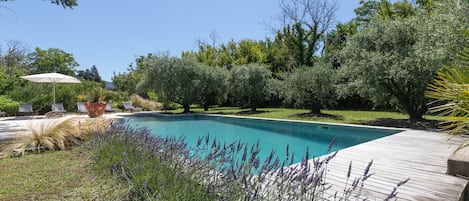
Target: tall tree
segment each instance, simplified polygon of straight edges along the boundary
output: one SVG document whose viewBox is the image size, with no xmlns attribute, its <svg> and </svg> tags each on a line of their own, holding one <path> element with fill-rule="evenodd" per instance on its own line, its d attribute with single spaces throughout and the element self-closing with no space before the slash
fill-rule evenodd
<svg viewBox="0 0 469 201">
<path fill-rule="evenodd" d="M 284 27 L 290 26 L 295 34 L 297 40 L 295 42 L 303 45 L 304 50 L 304 54 L 302 49 L 297 49 L 300 53 L 296 56 L 298 65 L 303 65 L 312 66 L 314 62 L 314 54 L 318 52 L 326 33 L 331 27 L 334 22 L 335 17 L 335 13 L 338 7 L 336 0 L 281 0 L 280 5 L 281 13 L 278 19 Z"/>
<path fill-rule="evenodd" d="M 31 69 L 30 73 L 34 74 L 39 73 L 48 73 L 55 72 L 64 74 L 69 75 L 74 75 L 74 68 L 79 65 L 75 60 L 72 54 L 66 52 L 62 50 L 55 48 L 50 48 L 47 50 L 43 50 L 39 48 L 35 48 L 35 52 L 31 53 L 30 57 L 32 58 Z"/>
<path fill-rule="evenodd" d="M 92 81 L 102 83 L 100 82 L 104 82 L 99 74 L 97 67 L 94 64 L 91 68 L 83 70 L 78 70 L 77 73 L 77 77 L 80 77 L 84 79 Z"/>
<path fill-rule="evenodd" d="M 49 0 L 52 4 L 59 5 L 60 5 L 64 8 L 72 8 L 78 6 L 78 0 Z M 3 2 L 12 1 L 14 0 L 0 0 L 0 2 Z"/>
<path fill-rule="evenodd" d="M 28 55 L 30 52 L 29 48 L 23 43 L 19 41 L 12 41 L 12 40 L 6 42 L 6 49 L 4 50 L 0 48 L 0 69 L 4 71 L 7 75 L 12 76 L 17 70 L 24 72 L 26 71 L 29 60 Z"/>
<path fill-rule="evenodd" d="M 411 120 L 421 119 L 423 114 L 427 111 L 426 105 L 427 101 L 424 95 L 427 85 L 432 82 L 438 70 L 442 65 L 450 63 L 460 49 L 465 40 L 460 31 L 466 26 L 468 20 L 464 10 L 458 10 L 454 8 L 442 7 L 439 11 L 427 16 L 416 16 L 395 20 L 375 19 L 366 29 L 359 32 L 352 37 L 342 51 L 343 72 L 350 78 L 349 86 L 353 86 L 364 95 L 368 95 L 377 103 L 392 99 L 396 100 L 398 107 L 409 115 Z"/>
</svg>

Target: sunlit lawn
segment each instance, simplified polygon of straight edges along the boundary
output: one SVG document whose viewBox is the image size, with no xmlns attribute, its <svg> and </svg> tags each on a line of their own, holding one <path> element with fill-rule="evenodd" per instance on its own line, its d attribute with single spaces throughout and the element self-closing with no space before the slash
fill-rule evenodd
<svg viewBox="0 0 469 201">
<path fill-rule="evenodd" d="M 309 112 L 308 110 L 302 109 L 276 108 L 258 108 L 256 113 L 251 113 L 249 109 L 244 109 L 232 107 L 219 107 L 217 108 L 211 108 L 205 113 L 214 114 L 219 114 L 243 116 L 255 117 L 274 118 L 279 119 L 302 120 L 310 121 L 331 122 L 338 123 L 359 124 L 380 119 L 407 119 L 410 117 L 406 114 L 397 112 L 373 111 L 363 111 L 341 110 L 322 110 L 322 113 L 326 114 L 331 117 L 316 117 L 309 115 L 301 115 Z M 443 120 L 442 117 L 431 115 L 427 115 L 423 118 L 430 120 Z M 191 108 L 191 112 L 204 112 L 202 108 L 195 107 Z M 165 111 L 171 113 L 181 113 L 183 109 L 176 109 L 178 110 Z"/>
<path fill-rule="evenodd" d="M 93 172 L 90 167 L 91 160 L 88 160 L 87 157 L 80 154 L 79 147 L 71 151 L 60 151 L 26 155 L 22 157 L 0 159 L 0 200 L 111 200 L 119 200 L 120 193 L 124 188 L 109 176 L 107 177 Z"/>
</svg>

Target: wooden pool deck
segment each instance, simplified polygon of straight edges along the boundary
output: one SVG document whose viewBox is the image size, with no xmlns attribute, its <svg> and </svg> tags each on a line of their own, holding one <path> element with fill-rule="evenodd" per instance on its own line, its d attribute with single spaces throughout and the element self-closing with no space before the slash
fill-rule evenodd
<svg viewBox="0 0 469 201">
<path fill-rule="evenodd" d="M 372 159 L 373 161 L 370 172 L 375 174 L 366 181 L 362 195 L 369 196 L 371 200 L 384 200 L 396 185 L 398 183 L 410 177 L 410 180 L 404 185 L 398 188 L 397 200 L 431 200 L 458 201 L 465 188 L 469 181 L 459 177 L 446 175 L 447 159 L 458 146 L 458 142 L 452 140 L 448 140 L 444 134 L 434 132 L 411 130 L 407 130 L 400 133 L 341 150 L 328 166 L 327 181 L 334 185 L 332 190 L 343 191 L 350 161 L 352 161 L 352 174 L 351 178 L 357 177 L 362 175 L 365 168 Z"/>
</svg>

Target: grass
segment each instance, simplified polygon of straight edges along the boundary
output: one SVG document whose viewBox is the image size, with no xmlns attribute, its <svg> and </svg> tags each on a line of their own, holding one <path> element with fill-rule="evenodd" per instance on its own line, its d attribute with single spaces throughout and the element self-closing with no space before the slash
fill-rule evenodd
<svg viewBox="0 0 469 201">
<path fill-rule="evenodd" d="M 231 107 L 221 107 L 217 108 L 211 108 L 205 113 L 214 114 L 234 115 L 241 116 L 258 117 L 282 119 L 314 121 L 338 123 L 357 124 L 365 124 L 371 121 L 375 121 L 381 119 L 388 119 L 405 120 L 409 118 L 407 114 L 396 112 L 374 111 L 363 111 L 341 110 L 321 110 L 324 116 L 320 117 L 305 115 L 310 110 L 302 109 L 276 108 L 259 108 L 257 113 L 251 113 L 249 109 L 243 109 Z M 443 121 L 442 117 L 431 115 L 425 115 L 424 118 L 430 120 Z M 197 112 L 204 112 L 203 108 L 193 107 L 190 111 Z M 182 113 L 184 109 L 179 109 L 175 110 L 167 111 L 168 113 Z"/>
<path fill-rule="evenodd" d="M 121 200 L 121 196 L 125 194 L 126 187 L 119 183 L 111 176 L 101 172 L 97 174 L 91 167 L 91 160 L 78 148 L 64 151 L 47 152 L 40 154 L 28 154 L 22 157 L 0 159 L 0 200 Z"/>
</svg>

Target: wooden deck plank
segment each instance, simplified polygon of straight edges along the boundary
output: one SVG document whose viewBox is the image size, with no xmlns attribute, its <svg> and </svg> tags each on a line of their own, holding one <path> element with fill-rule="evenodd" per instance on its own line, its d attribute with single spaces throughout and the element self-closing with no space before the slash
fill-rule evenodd
<svg viewBox="0 0 469 201">
<path fill-rule="evenodd" d="M 360 176 L 365 168 L 372 159 L 373 163 L 370 172 L 376 173 L 366 181 L 362 195 L 375 199 L 384 199 L 400 181 L 410 177 L 410 181 L 398 189 L 398 200 L 452 200 L 457 201 L 468 183 L 467 180 L 445 174 L 446 170 L 446 160 L 456 148 L 459 145 L 457 141 L 448 140 L 446 135 L 440 133 L 423 131 L 407 130 L 400 133 L 389 136 L 341 150 L 328 166 L 327 182 L 333 184 L 331 191 L 342 191 L 345 184 L 348 169 L 350 161 L 352 161 L 352 178 Z"/>
</svg>

